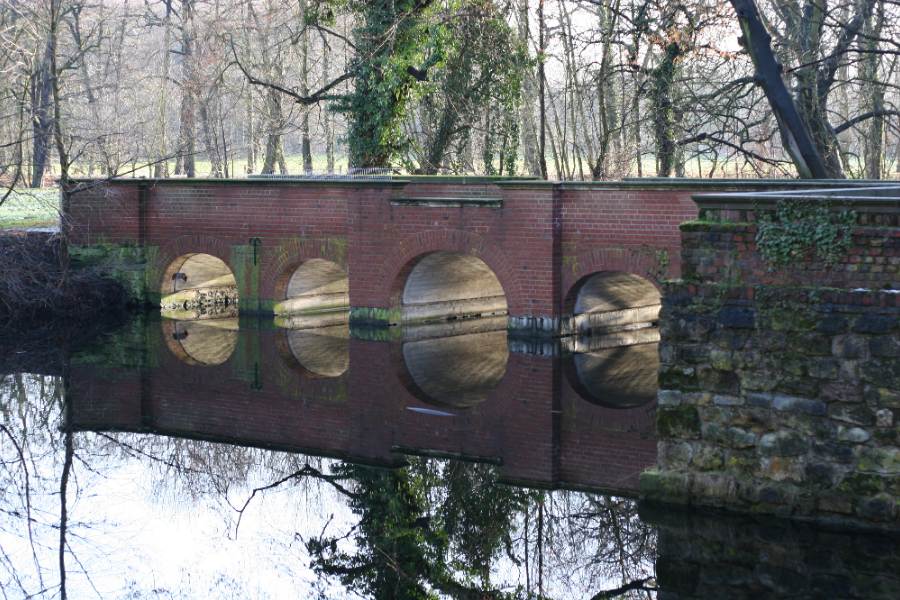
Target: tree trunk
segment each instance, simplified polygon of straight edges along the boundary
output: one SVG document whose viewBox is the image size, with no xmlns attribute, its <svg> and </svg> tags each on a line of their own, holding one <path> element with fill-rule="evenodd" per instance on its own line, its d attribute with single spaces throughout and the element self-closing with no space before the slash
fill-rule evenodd
<svg viewBox="0 0 900 600">
<path fill-rule="evenodd" d="M 323 110 L 322 115 L 325 142 L 326 164 L 326 173 L 333 174 L 335 170 L 335 150 L 334 125 L 333 116 L 330 110 Z M 331 80 L 330 65 L 330 50 L 324 38 L 322 40 L 322 79 L 323 85 Z"/>
<path fill-rule="evenodd" d="M 175 174 L 183 174 L 189 177 L 196 177 L 195 160 L 195 108 L 197 88 L 197 71 L 195 63 L 194 46 L 193 0 L 182 0 L 181 31 L 182 72 L 179 138 L 179 153 L 176 163 Z"/>
<path fill-rule="evenodd" d="M 311 149 L 309 118 L 311 107 L 307 106 L 303 108 L 300 127 L 301 133 L 301 138 L 303 169 L 305 173 L 312 173 L 313 167 Z M 300 64 L 301 68 L 300 79 L 301 95 L 306 96 L 309 94 L 309 50 L 308 35 L 305 27 L 300 39 L 301 49 L 301 59 Z M 305 22 L 307 6 L 306 0 L 300 0 L 301 23 Z"/>
<path fill-rule="evenodd" d="M 537 93 L 535 89 L 533 71 L 529 69 L 523 76 L 522 85 L 523 98 L 520 111 L 522 148 L 525 165 L 529 175 L 534 176 L 540 176 L 540 164 L 537 157 L 537 138 L 534 112 Z M 529 0 L 518 0 L 518 32 L 520 42 L 526 49 L 529 45 Z"/>
<path fill-rule="evenodd" d="M 32 134 L 33 138 L 32 169 L 30 181 L 31 187 L 41 187 L 44 175 L 48 166 L 53 125 L 51 100 L 52 86 L 51 60 L 52 43 L 48 36 L 43 54 L 31 74 L 31 96 Z"/>
<path fill-rule="evenodd" d="M 538 150 L 538 158 L 540 169 L 540 174 L 542 179 L 548 179 L 548 175 L 546 159 L 546 113 L 545 84 L 546 84 L 544 63 L 545 61 L 545 33 L 544 0 L 538 0 L 538 24 L 539 30 L 538 43 L 538 73 L 539 95 L 539 127 Z"/>
<path fill-rule="evenodd" d="M 729 0 L 736 12 L 743 35 L 741 39 L 742 44 L 749 54 L 755 66 L 756 77 L 764 91 L 777 121 L 781 135 L 783 146 L 790 156 L 801 178 L 828 178 L 833 176 L 814 141 L 813 137 L 788 91 L 781 76 L 782 68 L 773 54 L 771 43 L 771 37 L 766 29 L 754 0 Z"/>
<path fill-rule="evenodd" d="M 172 10 L 172 0 L 166 0 L 164 3 L 165 7 L 162 72 L 160 78 L 158 106 L 158 138 L 157 161 L 153 170 L 154 177 L 168 177 L 167 142 L 167 110 L 168 88 L 170 73 L 171 16 Z"/>
<path fill-rule="evenodd" d="M 885 86 L 879 79 L 879 71 L 880 56 L 876 53 L 877 47 L 877 40 L 881 37 L 884 20 L 884 4 L 883 0 L 878 3 L 877 15 L 868 20 L 866 28 L 865 45 L 868 53 L 864 55 L 861 69 L 864 88 L 867 92 L 868 110 L 875 112 L 884 110 L 885 92 Z M 884 147 L 884 117 L 876 116 L 871 119 L 865 128 L 864 145 L 865 177 L 869 179 L 881 179 L 883 175 L 882 171 Z"/>
</svg>

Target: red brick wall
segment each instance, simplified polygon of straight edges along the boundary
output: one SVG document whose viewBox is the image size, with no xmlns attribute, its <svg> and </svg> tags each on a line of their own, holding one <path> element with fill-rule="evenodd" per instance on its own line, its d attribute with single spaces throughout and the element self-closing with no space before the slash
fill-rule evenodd
<svg viewBox="0 0 900 600">
<path fill-rule="evenodd" d="M 756 243 L 756 224 L 698 224 L 685 226 L 682 236 L 685 278 L 693 281 L 710 282 L 732 281 L 749 285 L 815 285 L 840 288 L 865 288 L 880 289 L 886 285 L 900 286 L 900 230 L 896 227 L 884 227 L 872 226 L 855 228 L 849 253 L 832 266 L 818 261 L 798 261 L 786 268 L 772 269 L 759 252 Z"/>
<path fill-rule="evenodd" d="M 355 307 L 396 308 L 403 280 L 417 257 L 436 250 L 465 252 L 480 257 L 495 271 L 506 293 L 512 316 L 558 317 L 566 312 L 567 301 L 580 280 L 596 271 L 626 271 L 653 279 L 660 275 L 677 276 L 681 268 L 679 224 L 698 214 L 690 195 L 700 189 L 657 184 L 557 184 L 523 181 L 488 182 L 451 179 L 446 181 L 378 182 L 181 181 L 177 180 L 118 182 L 72 195 L 69 212 L 74 244 L 138 241 L 143 234 L 145 243 L 160 249 L 151 268 L 154 277 L 182 253 L 208 252 L 230 262 L 234 246 L 247 247 L 250 238 L 261 238 L 258 259 L 258 287 L 242 281 L 241 265 L 234 265 L 242 293 L 257 293 L 265 301 L 276 300 L 276 284 L 306 259 L 316 257 L 331 259 L 350 270 L 350 304 Z M 502 206 L 424 206 L 390 201 L 399 198 L 501 198 Z M 146 206 L 138 209 L 138 186 L 146 186 Z M 735 188 L 732 182 L 717 188 L 704 185 L 703 190 Z"/>
<path fill-rule="evenodd" d="M 553 196 L 550 188 L 501 189 L 496 186 L 477 185 L 471 186 L 459 185 L 411 184 L 401 191 L 406 198 L 437 197 L 479 198 L 485 196 L 502 197 L 502 207 L 460 206 L 425 206 L 392 204 L 388 198 L 368 195 L 355 201 L 350 217 L 350 300 L 352 306 L 389 308 L 398 306 L 403 281 L 416 258 L 433 251 L 455 251 L 478 256 L 493 269 L 505 291 L 511 315 L 554 315 L 553 278 Z"/>
<path fill-rule="evenodd" d="M 599 271 L 622 271 L 636 274 L 655 281 L 658 276 L 679 277 L 681 264 L 679 224 L 697 217 L 697 208 L 690 196 L 698 190 L 682 189 L 643 189 L 632 187 L 571 187 L 563 186 L 559 193 L 561 224 L 561 301 L 565 307 L 579 280 Z"/>
</svg>

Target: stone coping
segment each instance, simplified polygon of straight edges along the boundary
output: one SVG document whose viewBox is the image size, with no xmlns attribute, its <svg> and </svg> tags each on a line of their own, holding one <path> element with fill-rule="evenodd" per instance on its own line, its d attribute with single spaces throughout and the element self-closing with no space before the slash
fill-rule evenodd
<svg viewBox="0 0 900 600">
<path fill-rule="evenodd" d="M 827 201 L 833 209 L 850 208 L 858 212 L 900 213 L 900 184 L 887 183 L 882 185 L 855 186 L 823 189 L 781 190 L 749 193 L 737 192 L 714 194 L 705 193 L 693 195 L 692 198 L 700 209 L 725 210 L 738 210 L 771 209 L 780 200 L 792 200 L 811 199 Z"/>
<path fill-rule="evenodd" d="M 78 177 L 70 180 L 77 184 L 168 185 L 202 185 L 206 184 L 225 185 L 289 185 L 320 186 L 324 185 L 373 186 L 395 186 L 413 183 L 456 184 L 492 184 L 504 187 L 557 188 L 564 190 L 590 189 L 594 190 L 613 189 L 720 189 L 739 190 L 746 187 L 755 190 L 767 190 L 774 187 L 791 189 L 804 188 L 809 191 L 824 188 L 861 188 L 890 186 L 890 182 L 879 182 L 872 180 L 809 180 L 787 179 L 719 179 L 681 178 L 627 178 L 622 180 L 574 181 L 554 181 L 525 176 L 445 176 L 407 175 L 387 177 L 355 178 L 337 175 L 333 177 L 317 176 L 306 178 L 302 176 L 229 178 L 131 178 L 127 177 L 103 178 Z"/>
</svg>

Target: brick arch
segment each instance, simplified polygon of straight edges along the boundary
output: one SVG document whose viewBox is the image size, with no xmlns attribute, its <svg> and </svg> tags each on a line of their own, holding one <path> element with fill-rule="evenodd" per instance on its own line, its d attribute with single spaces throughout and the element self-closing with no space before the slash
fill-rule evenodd
<svg viewBox="0 0 900 600">
<path fill-rule="evenodd" d="M 506 255 L 497 249 L 497 244 L 491 244 L 487 238 L 462 230 L 429 230 L 403 237 L 395 246 L 393 251 L 383 262 L 379 274 L 379 297 L 384 298 L 390 307 L 398 307 L 406 279 L 419 258 L 430 253 L 440 251 L 455 252 L 480 258 L 491 269 L 499 281 L 506 297 L 509 314 L 522 313 L 526 299 L 522 296 L 520 282 Z"/>
<path fill-rule="evenodd" d="M 263 266 L 260 281 L 260 297 L 278 301 L 283 300 L 289 280 L 296 269 L 305 262 L 314 258 L 320 258 L 337 264 L 347 272 L 348 266 L 346 247 L 340 247 L 327 240 L 307 239 L 300 240 L 294 239 L 272 248 L 262 247 Z"/>
<path fill-rule="evenodd" d="M 154 291 L 160 292 L 166 282 L 167 276 L 171 276 L 173 264 L 179 258 L 189 254 L 207 254 L 221 259 L 238 279 L 238 273 L 231 262 L 230 245 L 218 238 L 209 236 L 197 235 L 184 235 L 176 238 L 162 245 L 156 258 L 153 272 L 157 275 L 154 284 Z M 240 280 L 238 282 L 238 289 L 242 289 Z"/>
<path fill-rule="evenodd" d="M 628 273 L 642 277 L 654 285 L 662 293 L 661 282 L 657 275 L 661 267 L 656 254 L 657 248 L 640 247 L 638 248 L 595 248 L 578 254 L 573 262 L 564 261 L 561 267 L 562 271 L 561 284 L 563 314 L 571 314 L 581 285 L 593 274 L 614 271 Z M 667 271 L 671 273 L 671 262 Z"/>
</svg>

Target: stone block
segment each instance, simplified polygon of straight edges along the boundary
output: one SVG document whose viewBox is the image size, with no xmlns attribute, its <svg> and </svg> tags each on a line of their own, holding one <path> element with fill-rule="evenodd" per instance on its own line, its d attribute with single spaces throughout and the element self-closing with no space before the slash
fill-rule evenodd
<svg viewBox="0 0 900 600">
<path fill-rule="evenodd" d="M 720 469 L 724 465 L 723 457 L 723 453 L 720 449 L 706 445 L 702 445 L 694 451 L 691 463 L 696 469 L 703 471 L 712 471 Z"/>
<path fill-rule="evenodd" d="M 831 313 L 821 315 L 816 326 L 816 331 L 823 334 L 830 335 L 835 335 L 847 332 L 848 324 L 847 318 L 843 315 Z"/>
<path fill-rule="evenodd" d="M 827 405 L 822 401 L 781 394 L 776 394 L 772 401 L 773 408 L 780 411 L 801 413 L 818 416 L 823 416 L 827 414 Z"/>
<path fill-rule="evenodd" d="M 675 366 L 664 367 L 660 370 L 658 383 L 661 388 L 672 389 L 677 389 L 686 391 L 699 389 L 700 387 L 697 377 L 697 370 L 693 367 L 674 365 Z"/>
<path fill-rule="evenodd" d="M 753 392 L 746 395 L 747 404 L 750 406 L 760 408 L 771 408 L 774 400 L 775 394 L 764 392 Z"/>
<path fill-rule="evenodd" d="M 838 358 L 855 359 L 863 359 L 868 357 L 869 351 L 867 338 L 859 335 L 849 334 L 835 336 L 832 341 L 832 354 Z"/>
<path fill-rule="evenodd" d="M 806 437 L 792 431 L 779 431 L 777 432 L 764 434 L 759 439 L 758 445 L 761 456 L 799 456 L 807 453 L 811 447 Z"/>
<path fill-rule="evenodd" d="M 748 392 L 769 392 L 775 388 L 779 382 L 779 378 L 771 372 L 756 370 L 750 371 L 741 371 L 740 376 L 741 389 Z M 763 395 L 771 397 L 771 394 L 749 394 L 747 395 Z"/>
<path fill-rule="evenodd" d="M 900 357 L 900 335 L 896 335 L 877 336 L 869 339 L 869 348 L 872 356 L 896 358 Z"/>
<path fill-rule="evenodd" d="M 858 317 L 851 330 L 856 333 L 869 334 L 886 334 L 891 332 L 898 324 L 898 318 L 886 315 L 882 315 L 867 313 Z"/>
<path fill-rule="evenodd" d="M 818 509 L 825 512 L 835 513 L 843 515 L 848 515 L 853 513 L 853 502 L 851 498 L 845 495 L 837 494 L 826 494 L 818 497 Z"/>
<path fill-rule="evenodd" d="M 894 416 L 892 410 L 886 409 L 881 409 L 876 412 L 876 426 L 880 428 L 890 428 L 893 424 Z"/>
<path fill-rule="evenodd" d="M 900 360 L 884 359 L 868 360 L 861 366 L 860 375 L 863 380 L 874 385 L 895 390 L 900 390 Z"/>
<path fill-rule="evenodd" d="M 655 469 L 649 469 L 642 472 L 639 477 L 640 496 L 647 499 L 684 504 L 689 501 L 689 477 L 685 473 L 669 471 L 662 471 Z"/>
<path fill-rule="evenodd" d="M 725 438 L 727 445 L 733 448 L 749 448 L 755 446 L 757 442 L 757 435 L 754 433 L 738 427 L 730 427 L 725 430 Z"/>
<path fill-rule="evenodd" d="M 805 480 L 810 484 L 823 489 L 829 489 L 834 483 L 837 473 L 835 466 L 830 463 L 821 461 L 812 461 L 805 464 L 804 468 L 805 472 Z"/>
<path fill-rule="evenodd" d="M 875 417 L 874 413 L 869 407 L 864 404 L 856 404 L 830 403 L 827 411 L 829 418 L 842 422 L 869 427 L 875 424 Z"/>
<path fill-rule="evenodd" d="M 871 434 L 867 431 L 859 427 L 852 427 L 848 428 L 840 427 L 838 430 L 838 440 L 857 444 L 861 444 L 871 440 Z"/>
<path fill-rule="evenodd" d="M 757 476 L 779 482 L 803 482 L 805 478 L 804 465 L 803 461 L 795 458 L 784 456 L 773 456 L 761 459 Z"/>
<path fill-rule="evenodd" d="M 676 390 L 666 390 L 660 389 L 657 394 L 657 405 L 660 407 L 664 407 L 677 406 L 681 404 L 683 395 L 682 393 Z"/>
<path fill-rule="evenodd" d="M 697 378 L 701 389 L 715 392 L 719 392 L 729 394 L 738 394 L 740 387 L 740 380 L 738 376 L 735 372 L 727 371 L 722 371 L 709 367 L 699 367 L 697 370 Z"/>
<path fill-rule="evenodd" d="M 877 473 L 894 476 L 900 475 L 900 449 L 896 448 L 873 448 L 863 447 L 860 452 L 857 469 L 861 472 Z"/>
<path fill-rule="evenodd" d="M 754 329 L 756 320 L 755 311 L 749 308 L 728 306 L 721 309 L 717 316 L 717 322 L 725 328 L 734 329 Z"/>
<path fill-rule="evenodd" d="M 697 408 L 690 405 L 679 405 L 681 406 L 660 408 L 657 412 L 657 430 L 660 438 L 696 439 L 700 437 L 701 429 L 701 422 Z"/>
<path fill-rule="evenodd" d="M 667 470 L 681 470 L 687 468 L 691 461 L 693 453 L 693 449 L 690 443 L 684 442 L 659 441 L 658 446 L 658 464 L 663 468 Z"/>
<path fill-rule="evenodd" d="M 841 480 L 836 489 L 842 493 L 857 497 L 862 496 L 873 496 L 882 492 L 885 488 L 885 479 L 879 475 L 862 473 L 849 473 Z"/>
<path fill-rule="evenodd" d="M 882 494 L 873 498 L 862 500 L 857 505 L 856 512 L 860 517 L 869 521 L 882 522 L 888 522 L 894 520 L 897 510 L 897 501 L 893 496 L 886 494 Z"/>
<path fill-rule="evenodd" d="M 739 396 L 734 396 L 722 394 L 713 395 L 713 404 L 720 406 L 741 406 L 745 404 L 745 399 Z"/>
<path fill-rule="evenodd" d="M 825 358 L 816 358 L 808 360 L 806 365 L 809 376 L 821 379 L 837 379 L 839 372 L 839 364 L 837 359 L 829 357 Z"/>
</svg>

